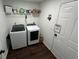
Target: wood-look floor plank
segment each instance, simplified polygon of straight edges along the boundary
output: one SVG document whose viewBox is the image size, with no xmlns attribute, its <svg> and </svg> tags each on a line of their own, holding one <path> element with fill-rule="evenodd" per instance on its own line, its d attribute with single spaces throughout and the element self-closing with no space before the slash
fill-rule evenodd
<svg viewBox="0 0 79 59">
<path fill-rule="evenodd" d="M 7 58 L 8 59 L 56 59 L 56 57 L 46 48 L 48 47 L 44 47 L 46 46 L 42 43 L 40 43 L 35 45 L 34 45 L 24 48 L 16 50 L 10 51 L 9 52 Z"/>
</svg>

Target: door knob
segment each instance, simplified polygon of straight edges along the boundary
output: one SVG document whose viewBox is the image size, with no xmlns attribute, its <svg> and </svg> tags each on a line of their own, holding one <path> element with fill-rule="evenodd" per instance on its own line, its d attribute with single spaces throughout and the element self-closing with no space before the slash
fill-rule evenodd
<svg viewBox="0 0 79 59">
<path fill-rule="evenodd" d="M 5 52 L 5 50 L 1 50 L 0 53 L 1 54 Z"/>
<path fill-rule="evenodd" d="M 57 34 L 54 34 L 55 37 L 57 37 Z"/>
</svg>

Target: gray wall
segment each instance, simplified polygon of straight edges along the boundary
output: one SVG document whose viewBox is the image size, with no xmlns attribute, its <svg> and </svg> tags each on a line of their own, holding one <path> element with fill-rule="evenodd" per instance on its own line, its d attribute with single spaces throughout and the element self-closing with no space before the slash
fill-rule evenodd
<svg viewBox="0 0 79 59">
<path fill-rule="evenodd" d="M 3 55 L 3 59 L 7 59 L 6 58 L 8 51 L 6 41 L 6 37 L 8 33 L 8 22 L 5 15 L 3 7 L 2 1 L 0 0 L 0 41 L 1 43 L 0 48 L 2 45 L 2 49 L 6 51 L 5 52 Z"/>
</svg>

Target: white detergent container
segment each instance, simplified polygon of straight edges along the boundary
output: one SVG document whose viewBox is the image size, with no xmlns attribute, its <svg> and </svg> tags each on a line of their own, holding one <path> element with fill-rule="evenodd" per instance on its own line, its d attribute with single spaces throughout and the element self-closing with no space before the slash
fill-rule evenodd
<svg viewBox="0 0 79 59">
<path fill-rule="evenodd" d="M 28 46 L 27 45 L 26 34 L 26 30 L 24 26 L 25 25 L 20 24 L 18 25 L 14 25 L 10 33 L 11 41 L 12 45 L 12 49 L 16 49 L 20 48 Z"/>
</svg>

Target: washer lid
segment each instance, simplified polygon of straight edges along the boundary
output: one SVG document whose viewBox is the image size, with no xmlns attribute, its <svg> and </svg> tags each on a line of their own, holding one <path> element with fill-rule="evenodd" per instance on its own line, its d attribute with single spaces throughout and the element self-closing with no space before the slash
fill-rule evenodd
<svg viewBox="0 0 79 59">
<path fill-rule="evenodd" d="M 27 30 L 30 31 L 40 30 L 40 28 L 36 25 L 32 25 L 34 26 L 27 26 Z"/>
</svg>

